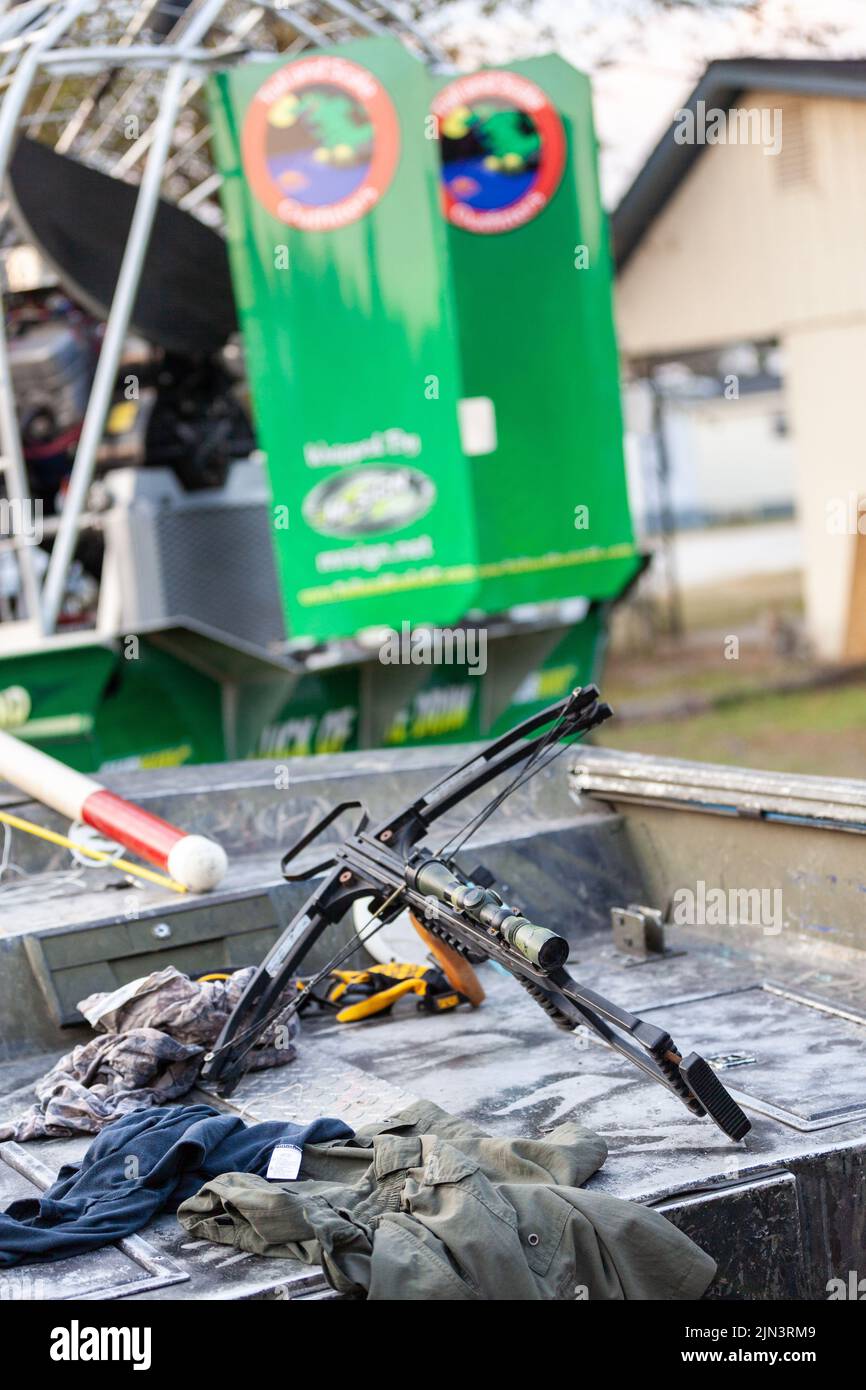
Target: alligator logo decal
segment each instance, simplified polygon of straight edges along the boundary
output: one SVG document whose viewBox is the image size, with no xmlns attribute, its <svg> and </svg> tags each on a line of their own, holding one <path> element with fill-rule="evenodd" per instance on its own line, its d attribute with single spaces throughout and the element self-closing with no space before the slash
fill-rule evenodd
<svg viewBox="0 0 866 1390">
<path fill-rule="evenodd" d="M 308 231 L 328 231 L 348 225 L 368 213 L 388 188 L 396 168 L 400 144 L 398 120 L 392 103 L 376 77 L 360 65 L 342 58 L 321 56 L 290 63 L 268 78 L 256 93 L 246 115 L 242 138 L 243 167 L 253 192 L 273 216 L 293 227 Z"/>
<path fill-rule="evenodd" d="M 540 86 L 512 72 L 480 72 L 451 83 L 439 93 L 431 108 L 437 119 L 441 144 L 443 204 L 446 216 L 455 225 L 475 233 L 498 233 L 515 229 L 536 217 L 551 199 L 561 180 L 565 159 L 565 139 L 561 119 Z"/>
</svg>

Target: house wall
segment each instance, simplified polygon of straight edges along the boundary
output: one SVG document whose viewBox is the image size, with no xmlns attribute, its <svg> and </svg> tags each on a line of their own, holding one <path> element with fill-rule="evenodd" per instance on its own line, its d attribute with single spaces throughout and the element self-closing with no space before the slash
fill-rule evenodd
<svg viewBox="0 0 866 1390">
<path fill-rule="evenodd" d="M 627 359 L 719 346 L 736 341 L 779 339 L 786 361 L 785 386 L 805 557 L 804 592 L 808 633 L 816 651 L 828 660 L 859 654 L 850 634 L 860 625 L 866 642 L 866 615 L 851 607 L 856 529 L 839 532 L 833 520 L 850 499 L 866 498 L 866 458 L 863 446 L 866 352 L 866 102 L 797 97 L 757 91 L 741 98 L 737 105 L 782 108 L 782 151 L 765 155 L 760 145 L 718 145 L 707 148 L 649 230 L 618 278 L 616 301 L 620 345 Z"/>
<path fill-rule="evenodd" d="M 788 395 L 798 474 L 798 512 L 801 522 L 805 557 L 804 588 L 807 624 L 814 647 L 824 657 L 832 659 L 847 656 L 856 531 L 838 529 L 839 517 L 850 520 L 852 500 L 855 523 L 859 498 L 866 498 L 866 452 L 863 445 L 866 356 L 866 321 L 855 323 L 804 328 L 786 337 Z M 858 613 L 857 620 L 866 624 L 866 613 Z"/>
<path fill-rule="evenodd" d="M 739 105 L 782 109 L 782 151 L 774 156 L 758 145 L 708 145 L 659 215 L 617 278 L 616 307 L 620 346 L 627 357 L 697 349 L 731 341 L 770 339 L 818 321 L 845 323 L 866 315 L 866 183 L 863 160 L 866 147 L 866 102 L 792 97 L 772 92 L 753 92 L 740 98 Z"/>
</svg>

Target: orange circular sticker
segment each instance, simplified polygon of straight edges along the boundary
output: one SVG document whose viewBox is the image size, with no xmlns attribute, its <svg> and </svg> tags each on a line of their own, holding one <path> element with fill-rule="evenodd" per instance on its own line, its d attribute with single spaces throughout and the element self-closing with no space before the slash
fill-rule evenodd
<svg viewBox="0 0 866 1390">
<path fill-rule="evenodd" d="M 400 147 L 399 126 L 393 104 L 378 79 L 362 66 L 340 57 L 318 56 L 291 62 L 269 77 L 257 91 L 248 109 L 242 132 L 242 164 L 253 193 L 274 217 L 291 226 L 308 231 L 326 231 L 346 226 L 367 214 L 387 190 L 396 168 Z"/>
<path fill-rule="evenodd" d="M 432 106 L 440 139 L 443 208 L 449 221 L 465 230 L 485 234 L 506 232 L 529 222 L 544 209 L 558 188 L 565 164 L 566 142 L 561 117 L 541 88 L 518 74 L 502 71 L 484 71 L 453 81 L 438 94 Z"/>
</svg>

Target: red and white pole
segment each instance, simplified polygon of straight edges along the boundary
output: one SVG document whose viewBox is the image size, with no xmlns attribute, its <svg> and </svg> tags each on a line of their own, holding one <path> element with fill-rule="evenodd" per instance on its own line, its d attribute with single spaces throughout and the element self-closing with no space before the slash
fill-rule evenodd
<svg viewBox="0 0 866 1390">
<path fill-rule="evenodd" d="M 186 832 L 108 790 L 95 781 L 9 734 L 0 731 L 0 776 L 24 793 L 71 820 L 83 822 L 160 868 L 193 892 L 204 892 L 214 888 L 222 878 L 227 868 L 227 857 L 221 846 L 208 838 Z"/>
</svg>

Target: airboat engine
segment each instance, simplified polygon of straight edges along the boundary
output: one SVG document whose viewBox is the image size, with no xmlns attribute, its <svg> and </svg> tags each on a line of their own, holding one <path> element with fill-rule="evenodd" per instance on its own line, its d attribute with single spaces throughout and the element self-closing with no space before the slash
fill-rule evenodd
<svg viewBox="0 0 866 1390">
<path fill-rule="evenodd" d="M 235 353 L 225 349 L 237 326 L 225 245 L 219 234 L 169 202 L 160 201 L 132 318 L 131 329 L 97 461 L 99 473 L 118 467 L 169 467 L 186 491 L 221 486 L 233 459 L 247 457 L 255 446 Z M 9 179 L 12 212 L 23 237 L 53 271 L 64 292 L 46 293 L 44 286 L 17 295 L 10 356 L 25 457 L 35 490 L 49 507 L 72 463 L 96 363 L 102 321 L 107 315 L 129 231 L 137 189 L 23 136 L 11 161 Z"/>
</svg>

